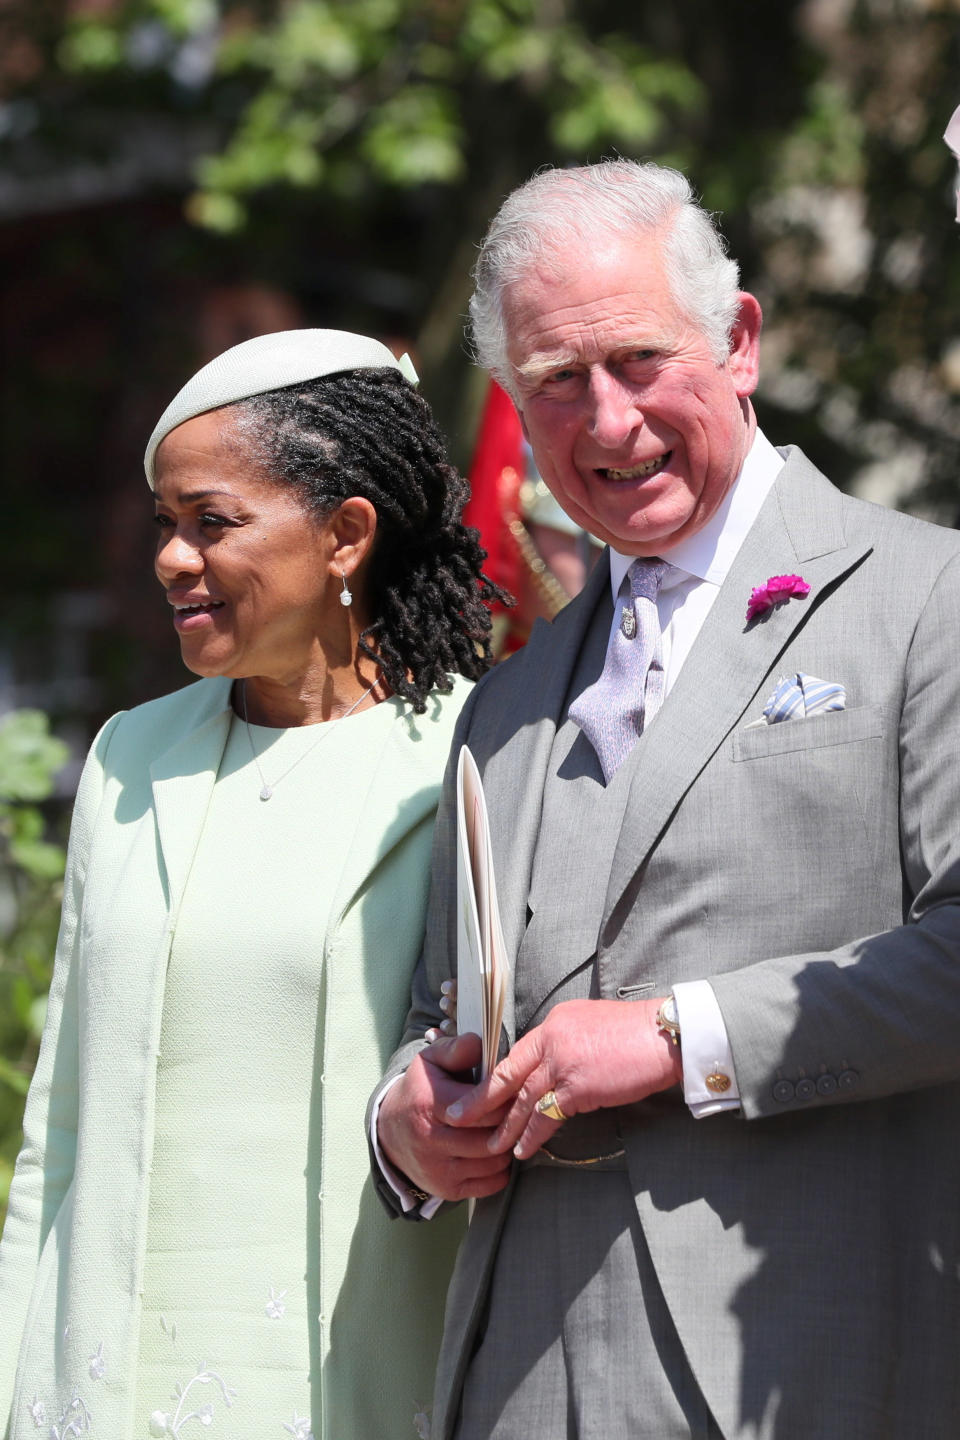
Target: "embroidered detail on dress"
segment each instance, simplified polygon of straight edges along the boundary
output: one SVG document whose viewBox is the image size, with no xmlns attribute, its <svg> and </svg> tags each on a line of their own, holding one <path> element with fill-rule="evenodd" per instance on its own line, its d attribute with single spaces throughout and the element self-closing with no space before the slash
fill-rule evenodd
<svg viewBox="0 0 960 1440">
<path fill-rule="evenodd" d="M 49 1440 L 74 1440 L 91 1430 L 92 1418 L 89 1410 L 77 1391 L 74 1391 L 73 1396 L 57 1422 L 50 1427 Z"/>
<path fill-rule="evenodd" d="M 296 1440 L 314 1440 L 314 1438 L 309 1419 L 305 1417 L 299 1417 L 295 1413 L 290 1424 L 283 1423 L 283 1429 Z"/>
<path fill-rule="evenodd" d="M 175 1322 L 168 1326 L 165 1316 L 161 1315 L 159 1323 L 163 1332 L 169 1336 L 174 1343 L 176 1341 L 177 1329 Z"/>
<path fill-rule="evenodd" d="M 90 1377 L 95 1380 L 101 1379 L 105 1372 L 105 1358 L 103 1352 L 104 1348 L 102 1340 L 98 1345 L 96 1352 L 89 1359 L 88 1367 Z"/>
<path fill-rule="evenodd" d="M 430 1440 L 430 1433 L 431 1425 L 428 1413 L 428 1407 L 418 1405 L 413 1420 L 414 1427 L 419 1440 Z"/>
<path fill-rule="evenodd" d="M 35 1428 L 40 1429 L 44 1427 L 46 1423 L 46 1413 L 43 1401 L 35 1394 L 33 1401 L 28 1407 L 31 1418 L 34 1424 Z"/>
<path fill-rule="evenodd" d="M 205 1362 L 201 1362 L 197 1372 L 185 1386 L 176 1385 L 173 1398 L 179 1402 L 173 1415 L 158 1409 L 151 1413 L 149 1424 L 149 1434 L 154 1437 L 172 1437 L 177 1440 L 189 1422 L 195 1420 L 208 1428 L 214 1421 L 214 1406 L 208 1402 L 196 1410 L 183 1414 L 184 1407 L 191 1389 L 196 1385 L 214 1383 L 219 1386 L 224 1403 L 229 1408 L 238 1393 L 227 1385 L 218 1373 L 207 1369 Z"/>
<path fill-rule="evenodd" d="M 268 1318 L 275 1320 L 282 1319 L 286 1311 L 285 1298 L 288 1291 L 284 1290 L 277 1293 L 271 1285 L 268 1302 L 265 1307 L 265 1312 Z"/>
</svg>

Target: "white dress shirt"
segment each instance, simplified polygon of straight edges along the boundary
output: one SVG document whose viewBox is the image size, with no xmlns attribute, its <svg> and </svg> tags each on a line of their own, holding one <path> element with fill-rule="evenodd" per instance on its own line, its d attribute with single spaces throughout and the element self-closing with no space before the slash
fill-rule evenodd
<svg viewBox="0 0 960 1440">
<path fill-rule="evenodd" d="M 697 533 L 660 553 L 675 568 L 665 576 L 657 601 L 661 630 L 666 695 L 670 693 L 737 553 L 786 460 L 758 428 L 751 448 L 737 478 L 718 510 Z M 708 980 L 681 983 L 673 987 L 682 1035 L 684 1096 L 696 1119 L 739 1107 L 739 1094 L 729 1041 L 719 1006 Z M 371 1117 L 371 1138 L 379 1165 L 407 1212 L 419 1203 L 380 1150 L 376 1130 L 380 1102 L 399 1075 L 382 1090 Z M 610 565 L 614 612 L 610 636 L 619 625 L 624 601 L 617 593 L 634 557 L 611 550 Z M 730 1076 L 731 1086 L 720 1099 L 706 1085 L 706 1076 L 717 1069 Z M 429 1220 L 442 1203 L 438 1197 L 423 1202 L 420 1215 Z"/>
</svg>

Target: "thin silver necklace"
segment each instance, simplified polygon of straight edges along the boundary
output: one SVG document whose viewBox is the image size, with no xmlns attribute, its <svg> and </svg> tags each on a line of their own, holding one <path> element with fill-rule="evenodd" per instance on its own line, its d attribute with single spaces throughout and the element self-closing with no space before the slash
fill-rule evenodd
<svg viewBox="0 0 960 1440">
<path fill-rule="evenodd" d="M 336 719 L 325 722 L 319 727 L 321 732 L 313 744 L 305 751 L 271 784 L 265 778 L 255 746 L 247 715 L 246 682 L 242 681 L 241 696 L 244 721 L 252 757 L 261 782 L 259 797 L 261 801 L 265 802 L 270 800 L 276 788 L 320 743 L 337 723 L 351 715 L 370 694 L 382 678 L 378 675 L 373 682 L 343 714 Z"/>
</svg>

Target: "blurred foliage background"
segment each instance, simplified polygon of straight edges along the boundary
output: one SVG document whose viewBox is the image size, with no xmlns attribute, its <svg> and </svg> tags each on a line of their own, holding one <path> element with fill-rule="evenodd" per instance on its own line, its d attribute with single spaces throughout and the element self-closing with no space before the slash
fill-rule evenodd
<svg viewBox="0 0 960 1440">
<path fill-rule="evenodd" d="M 461 331 L 475 246 L 502 195 L 539 165 L 575 163 L 617 153 L 675 164 L 687 171 L 724 228 L 766 315 L 758 412 L 774 442 L 797 441 L 837 482 L 870 498 L 954 524 L 960 514 L 960 240 L 953 217 L 954 166 L 940 136 L 960 96 L 959 0 L 549 0 L 0 0 L 0 458 L 6 525 L 6 596 L 0 623 L 0 711 L 43 710 L 70 751 L 67 765 L 37 715 L 15 715 L 0 731 L 0 1207 L 18 1138 L 19 1106 L 33 1060 L 48 971 L 65 818 L 84 747 L 105 715 L 187 681 L 151 572 L 151 508 L 139 461 L 146 438 L 170 395 L 203 360 L 250 335 L 297 324 L 358 328 L 412 352 L 461 466 L 467 464 L 484 383 L 471 366 Z"/>
</svg>

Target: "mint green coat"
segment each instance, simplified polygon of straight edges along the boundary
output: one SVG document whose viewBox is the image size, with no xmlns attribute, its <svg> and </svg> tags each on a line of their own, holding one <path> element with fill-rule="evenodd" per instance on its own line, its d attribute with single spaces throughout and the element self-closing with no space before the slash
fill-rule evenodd
<svg viewBox="0 0 960 1440">
<path fill-rule="evenodd" d="M 55 971 L 41 1052 L 30 1095 L 0 1254 L 0 1428 L 10 1440 L 87 1433 L 102 1440 L 134 1440 L 132 1418 L 154 1121 L 155 1080 L 166 968 L 181 899 L 230 726 L 230 680 L 214 678 L 112 718 L 94 741 L 76 797 Z M 458 679 L 450 696 L 434 696 L 422 718 L 403 710 L 357 780 L 355 812 L 344 823 L 345 864 L 323 944 L 326 996 L 321 1133 L 324 1201 L 320 1222 L 320 1316 L 313 1332 L 312 1431 L 315 1440 L 403 1440 L 414 1435 L 414 1409 L 429 1402 L 446 1285 L 462 1223 L 455 1213 L 427 1226 L 388 1223 L 369 1185 L 363 1109 L 402 1030 L 412 972 L 422 940 L 434 813 L 453 727 L 470 685 Z"/>
</svg>

